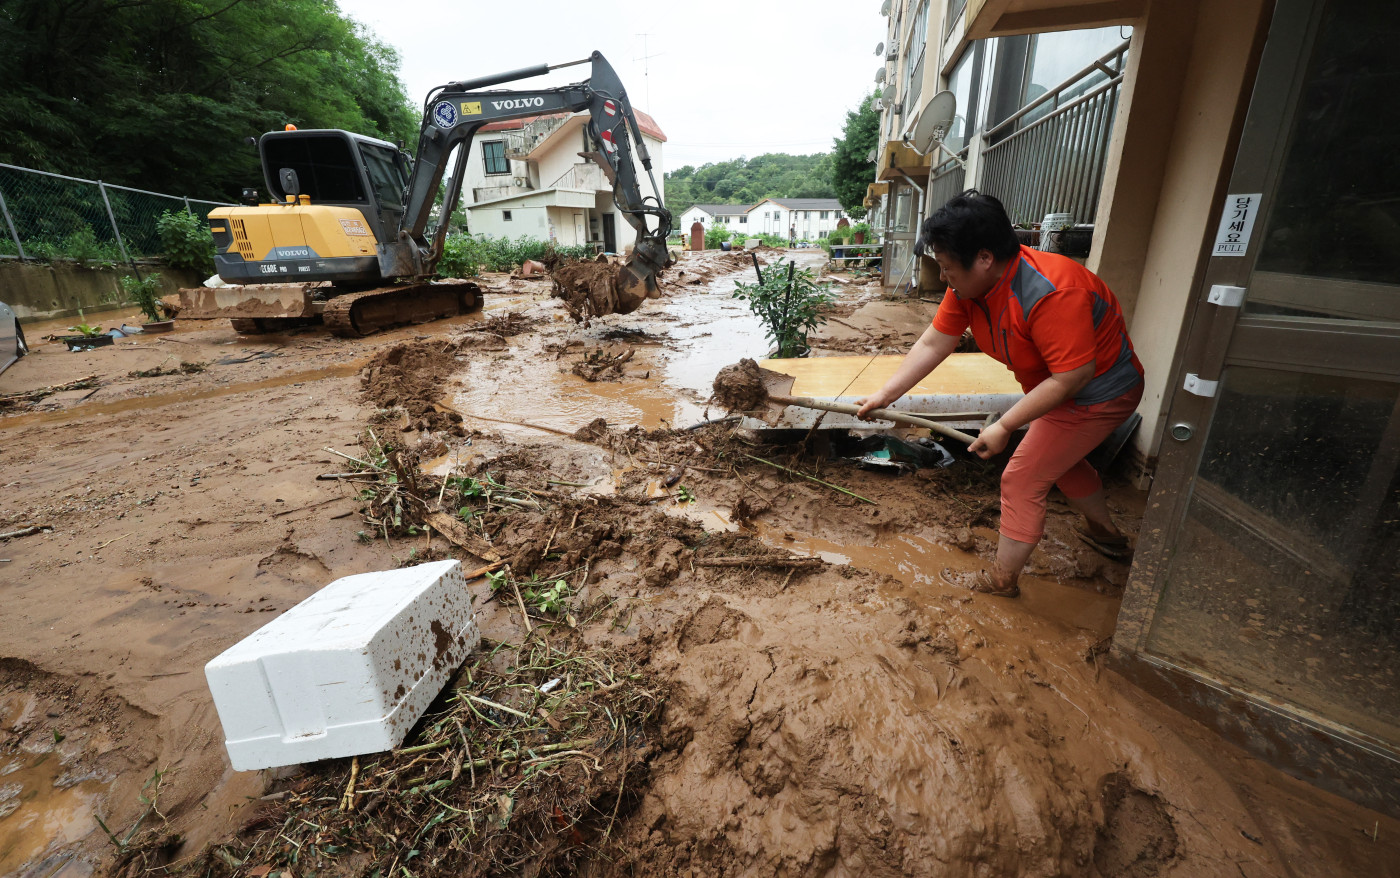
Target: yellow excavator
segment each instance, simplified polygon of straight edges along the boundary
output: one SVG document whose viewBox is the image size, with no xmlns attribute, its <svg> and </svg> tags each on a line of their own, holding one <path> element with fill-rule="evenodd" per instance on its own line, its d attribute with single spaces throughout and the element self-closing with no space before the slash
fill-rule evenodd
<svg viewBox="0 0 1400 878">
<path fill-rule="evenodd" d="M 610 64 L 596 51 L 587 59 L 556 65 L 542 65 L 438 86 L 425 99 L 416 160 L 386 141 L 336 129 L 273 131 L 257 140 L 264 174 L 274 203 L 216 209 L 209 214 L 217 274 L 225 286 L 180 290 L 181 318 L 230 318 L 239 332 L 265 332 L 320 320 L 337 336 L 360 337 L 391 327 L 466 313 L 482 306 L 481 289 L 468 281 L 432 281 L 447 233 L 447 221 L 458 203 L 470 144 L 476 132 L 487 123 L 557 113 L 588 112 L 586 131 L 591 151 L 580 154 L 598 164 L 612 185 L 614 203 L 638 236 L 630 259 L 617 268 L 618 311 L 628 313 L 659 294 L 655 276 L 671 262 L 666 245 L 673 217 L 657 197 L 643 195 L 633 155 L 658 193 L 652 164 L 627 95 Z M 533 91 L 486 90 L 491 86 L 591 63 L 590 79 L 563 87 Z M 456 161 L 440 205 L 436 202 L 453 150 Z"/>
</svg>

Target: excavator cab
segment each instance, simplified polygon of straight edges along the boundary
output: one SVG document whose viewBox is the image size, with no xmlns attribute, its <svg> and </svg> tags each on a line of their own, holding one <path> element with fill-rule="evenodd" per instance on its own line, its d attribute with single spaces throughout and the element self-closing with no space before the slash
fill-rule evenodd
<svg viewBox="0 0 1400 878">
<path fill-rule="evenodd" d="M 254 207 L 220 208 L 209 214 L 216 252 L 216 270 L 225 281 L 235 283 L 265 283 L 307 278 L 353 284 L 381 283 L 385 244 L 394 242 L 404 213 L 403 193 L 409 174 L 407 158 L 390 143 L 338 129 L 269 132 L 258 141 L 265 179 L 273 203 Z"/>
</svg>

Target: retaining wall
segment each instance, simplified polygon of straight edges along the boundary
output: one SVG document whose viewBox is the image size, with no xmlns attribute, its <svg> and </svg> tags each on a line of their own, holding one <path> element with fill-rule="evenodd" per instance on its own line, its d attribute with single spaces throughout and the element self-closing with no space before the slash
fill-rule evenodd
<svg viewBox="0 0 1400 878">
<path fill-rule="evenodd" d="M 0 300 L 9 305 L 23 322 L 75 316 L 80 308 L 87 314 L 130 306 L 121 290 L 119 278 L 133 273 L 131 266 L 99 267 L 64 261 L 49 263 L 0 260 Z M 175 293 L 179 288 L 199 286 L 205 278 L 197 272 L 175 268 L 159 263 L 138 261 L 137 266 L 143 276 L 153 273 L 160 273 L 164 295 Z"/>
</svg>

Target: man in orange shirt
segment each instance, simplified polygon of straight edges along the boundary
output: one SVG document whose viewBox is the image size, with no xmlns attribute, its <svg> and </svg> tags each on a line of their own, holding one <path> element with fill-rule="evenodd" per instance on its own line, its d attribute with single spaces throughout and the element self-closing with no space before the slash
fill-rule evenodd
<svg viewBox="0 0 1400 878">
<path fill-rule="evenodd" d="M 1019 595 L 1018 576 L 1043 533 L 1049 489 L 1056 485 L 1085 520 L 1077 533 L 1101 553 L 1121 560 L 1128 557 L 1128 541 L 1111 519 L 1099 476 L 1083 458 L 1134 412 L 1143 394 L 1143 370 L 1133 350 L 1116 297 L 1097 276 L 1069 258 L 1021 246 L 999 200 L 970 189 L 952 199 L 924 222 L 918 242 L 922 251 L 931 251 L 948 290 L 931 324 L 884 387 L 860 403 L 859 415 L 890 405 L 953 353 L 964 331 L 970 327 L 979 349 L 1011 368 L 1026 395 L 979 435 L 969 449 L 985 459 L 1004 451 L 1014 431 L 1030 426 L 1002 475 L 1000 539 L 994 569 L 966 574 L 943 571 L 944 581 L 1008 598 Z"/>
</svg>

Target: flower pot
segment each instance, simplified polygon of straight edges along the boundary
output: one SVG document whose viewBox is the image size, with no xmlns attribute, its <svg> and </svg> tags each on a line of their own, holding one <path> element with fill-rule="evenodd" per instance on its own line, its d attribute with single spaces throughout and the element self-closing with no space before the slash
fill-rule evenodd
<svg viewBox="0 0 1400 878">
<path fill-rule="evenodd" d="M 865 232 L 854 232 L 852 243 L 858 245 L 865 244 Z"/>
<path fill-rule="evenodd" d="M 90 350 L 97 347 L 113 345 L 114 337 L 108 335 L 88 336 L 78 335 L 76 336 L 63 336 L 58 339 L 65 344 L 69 351 L 79 351 Z"/>
<path fill-rule="evenodd" d="M 168 320 L 148 322 L 142 324 L 142 331 L 148 333 L 160 333 L 169 332 L 173 330 L 174 319 L 168 319 Z"/>
</svg>

